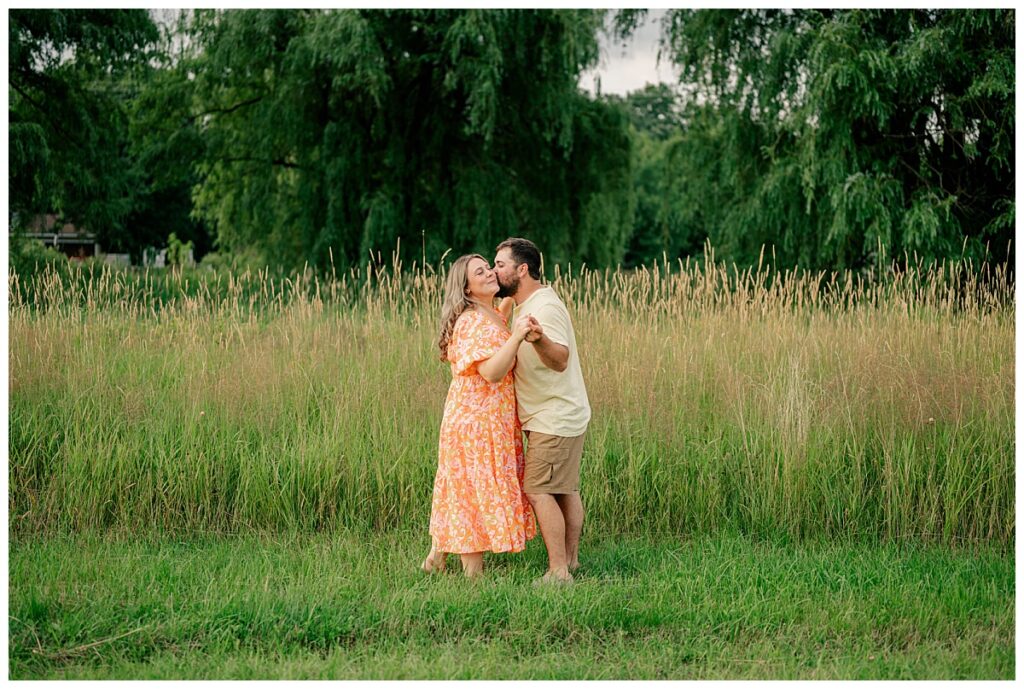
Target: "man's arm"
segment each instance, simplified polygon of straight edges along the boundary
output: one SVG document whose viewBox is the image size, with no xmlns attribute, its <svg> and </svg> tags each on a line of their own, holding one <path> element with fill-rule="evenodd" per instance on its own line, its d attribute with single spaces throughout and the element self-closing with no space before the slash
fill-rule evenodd
<svg viewBox="0 0 1024 689">
<path fill-rule="evenodd" d="M 549 368 L 557 372 L 564 372 L 568 366 L 569 348 L 553 341 L 544 334 L 541 325 L 533 316 L 529 316 L 530 325 L 532 333 L 527 339 L 534 347 L 542 363 Z"/>
</svg>

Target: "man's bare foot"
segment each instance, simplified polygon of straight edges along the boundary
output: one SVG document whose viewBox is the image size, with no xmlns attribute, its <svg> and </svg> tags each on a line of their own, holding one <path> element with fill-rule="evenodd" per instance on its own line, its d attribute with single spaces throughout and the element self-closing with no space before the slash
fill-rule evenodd
<svg viewBox="0 0 1024 689">
<path fill-rule="evenodd" d="M 580 563 L 577 561 L 569 564 L 567 568 L 570 573 L 573 573 L 577 571 L 580 567 Z"/>
<path fill-rule="evenodd" d="M 568 568 L 561 568 L 558 570 L 549 570 L 540 578 L 533 582 L 533 586 L 552 585 L 570 585 L 574 583 L 574 577 L 569 573 Z"/>
</svg>

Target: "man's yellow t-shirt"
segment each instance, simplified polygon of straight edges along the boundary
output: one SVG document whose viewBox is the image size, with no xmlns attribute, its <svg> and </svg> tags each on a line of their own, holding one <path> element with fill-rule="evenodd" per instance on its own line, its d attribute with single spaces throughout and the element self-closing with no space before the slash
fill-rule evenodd
<svg viewBox="0 0 1024 689">
<path fill-rule="evenodd" d="M 573 327 L 566 306 L 549 286 L 542 286 L 514 310 L 513 319 L 523 315 L 532 315 L 542 326 L 545 337 L 570 349 L 566 371 L 557 372 L 547 367 L 540 359 L 533 345 L 524 341 L 519 347 L 514 375 L 519 417 L 524 430 L 566 437 L 575 437 L 584 433 L 592 415 L 582 374 Z"/>
</svg>

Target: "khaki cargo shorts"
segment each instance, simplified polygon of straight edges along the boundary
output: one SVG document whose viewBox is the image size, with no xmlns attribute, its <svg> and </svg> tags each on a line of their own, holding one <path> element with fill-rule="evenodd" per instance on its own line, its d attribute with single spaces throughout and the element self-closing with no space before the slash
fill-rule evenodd
<svg viewBox="0 0 1024 689">
<path fill-rule="evenodd" d="M 565 437 L 546 434 L 534 431 L 526 431 L 527 447 L 525 454 L 525 472 L 523 489 L 525 493 L 560 494 L 578 492 L 580 467 L 585 433 L 575 437 Z"/>
</svg>

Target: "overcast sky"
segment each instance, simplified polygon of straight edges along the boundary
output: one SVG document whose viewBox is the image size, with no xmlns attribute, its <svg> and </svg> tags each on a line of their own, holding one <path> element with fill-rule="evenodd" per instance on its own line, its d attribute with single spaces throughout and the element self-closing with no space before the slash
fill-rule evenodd
<svg viewBox="0 0 1024 689">
<path fill-rule="evenodd" d="M 601 50 L 601 61 L 597 68 L 581 75 L 580 87 L 590 93 L 596 93 L 595 79 L 599 77 L 601 92 L 621 95 L 642 88 L 649 83 L 665 82 L 675 84 L 678 76 L 666 58 L 659 65 L 657 58 L 661 19 L 666 11 L 662 9 L 649 11 L 645 22 L 625 42 L 614 40 L 607 31 L 600 36 Z"/>
</svg>

